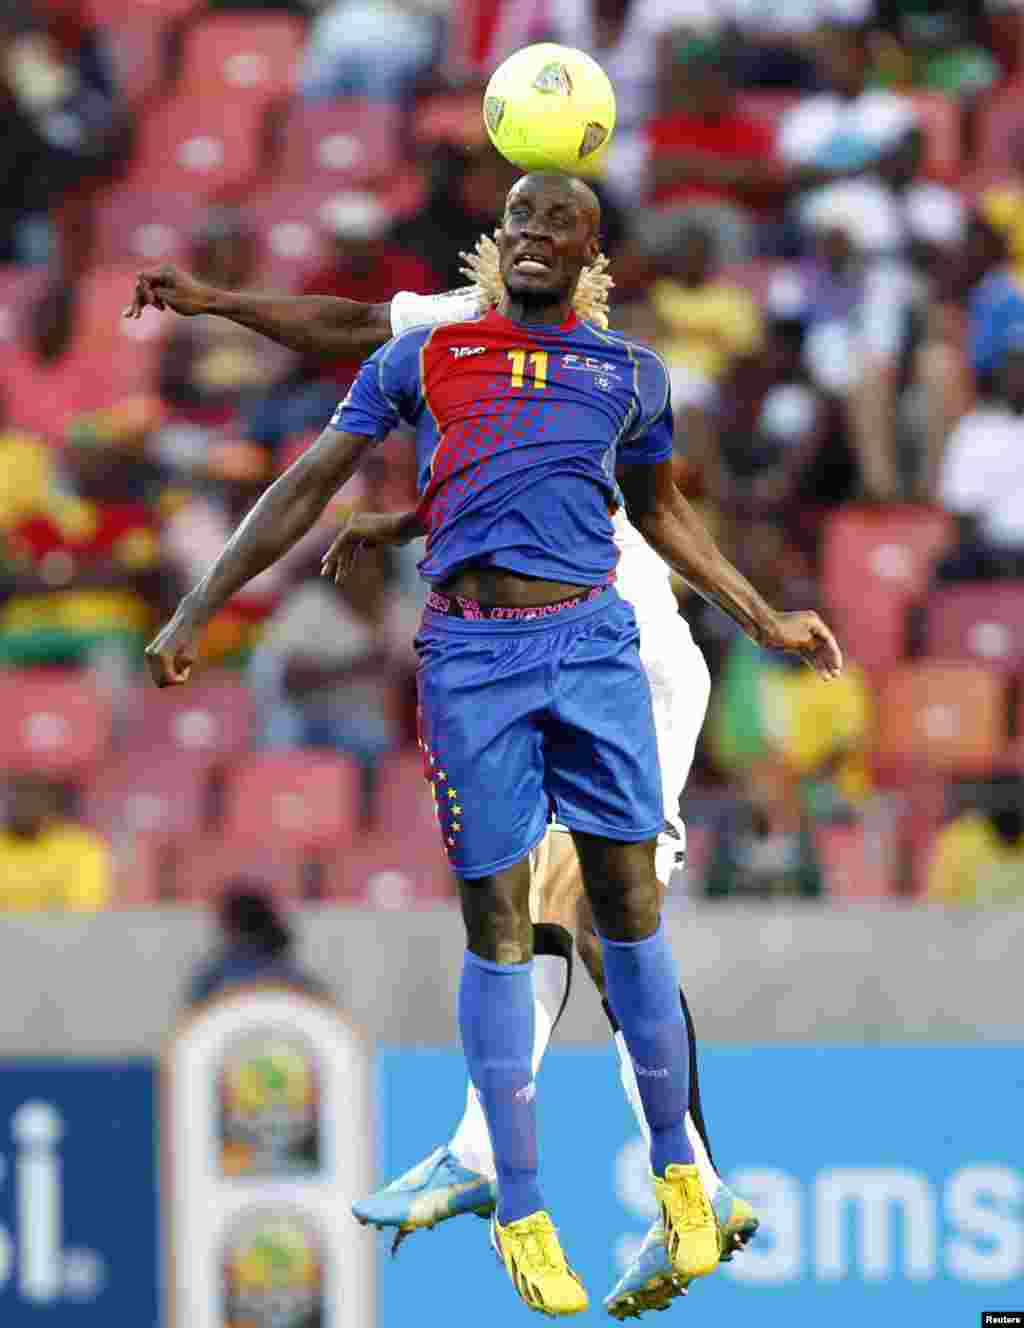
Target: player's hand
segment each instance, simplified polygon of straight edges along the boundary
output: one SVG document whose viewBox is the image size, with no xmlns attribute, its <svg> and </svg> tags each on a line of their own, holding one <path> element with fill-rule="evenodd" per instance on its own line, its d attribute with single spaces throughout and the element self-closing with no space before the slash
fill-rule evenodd
<svg viewBox="0 0 1024 1328">
<path fill-rule="evenodd" d="M 842 652 L 833 634 L 816 612 L 807 611 L 776 614 L 772 627 L 761 642 L 764 646 L 782 651 L 797 654 L 824 679 L 831 680 L 839 677 L 843 666 Z"/>
<path fill-rule="evenodd" d="M 160 688 L 181 685 L 189 680 L 199 652 L 200 630 L 180 605 L 177 612 L 146 648 L 145 653 L 146 663 L 154 683 Z"/>
<path fill-rule="evenodd" d="M 145 307 L 152 307 L 160 311 L 169 308 L 183 316 L 191 316 L 209 311 L 208 287 L 171 263 L 141 270 L 137 275 L 135 291 L 132 302 L 124 311 L 124 317 L 138 319 Z"/>
<path fill-rule="evenodd" d="M 415 512 L 378 514 L 363 512 L 351 512 L 346 517 L 329 550 L 322 560 L 321 575 L 332 580 L 339 585 L 350 573 L 362 548 L 366 547 L 403 545 L 422 532 L 416 521 Z"/>
</svg>

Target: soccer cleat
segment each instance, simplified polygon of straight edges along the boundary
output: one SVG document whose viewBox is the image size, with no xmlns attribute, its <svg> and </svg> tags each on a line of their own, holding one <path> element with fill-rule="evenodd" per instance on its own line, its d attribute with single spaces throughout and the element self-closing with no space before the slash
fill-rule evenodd
<svg viewBox="0 0 1024 1328">
<path fill-rule="evenodd" d="M 499 1259 L 503 1262 L 517 1292 L 528 1308 L 552 1317 L 566 1316 L 586 1311 L 589 1303 L 587 1294 L 578 1276 L 568 1265 L 554 1226 L 547 1212 L 541 1210 L 502 1227 L 494 1214 L 491 1219 L 491 1243 Z"/>
<path fill-rule="evenodd" d="M 759 1226 L 759 1221 L 751 1205 L 721 1183 L 712 1202 L 719 1224 L 721 1252 L 720 1259 L 723 1263 L 731 1261 L 735 1253 L 741 1251 L 754 1236 Z"/>
<path fill-rule="evenodd" d="M 667 1252 L 674 1272 L 686 1281 L 711 1273 L 719 1262 L 720 1252 L 718 1219 L 701 1181 L 697 1167 L 693 1164 L 671 1164 L 666 1167 L 664 1177 L 653 1176 L 655 1196 L 661 1211 L 665 1231 Z"/>
<path fill-rule="evenodd" d="M 445 1220 L 470 1212 L 486 1218 L 493 1212 L 496 1201 L 496 1185 L 489 1178 L 462 1166 L 446 1147 L 440 1147 L 413 1168 L 384 1188 L 352 1205 L 353 1215 L 364 1225 L 369 1224 L 378 1228 L 397 1227 L 392 1253 L 396 1253 L 403 1239 L 413 1231 L 430 1228 Z"/>
<path fill-rule="evenodd" d="M 664 1310 L 672 1300 L 686 1293 L 691 1279 L 682 1278 L 674 1271 L 667 1252 L 663 1225 L 660 1220 L 652 1224 L 638 1253 L 604 1302 L 606 1311 L 616 1320 L 637 1317 L 649 1310 Z M 737 1196 L 721 1183 L 711 1204 L 719 1221 L 720 1262 L 730 1261 L 735 1253 L 742 1250 L 756 1232 L 759 1222 L 750 1204 Z"/>
<path fill-rule="evenodd" d="M 609 1315 L 617 1320 L 639 1317 L 648 1310 L 664 1310 L 674 1298 L 686 1294 L 688 1280 L 680 1277 L 675 1271 L 668 1257 L 663 1223 L 659 1219 L 650 1228 L 638 1253 L 604 1302 L 604 1306 Z"/>
</svg>

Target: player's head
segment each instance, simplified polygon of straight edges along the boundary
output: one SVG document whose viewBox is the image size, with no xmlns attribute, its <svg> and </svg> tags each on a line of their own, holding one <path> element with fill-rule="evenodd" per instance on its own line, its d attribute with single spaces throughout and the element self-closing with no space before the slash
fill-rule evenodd
<svg viewBox="0 0 1024 1328">
<path fill-rule="evenodd" d="M 519 180 L 508 193 L 502 221 L 496 235 L 500 260 L 500 275 L 508 296 L 528 307 L 554 306 L 571 300 L 583 268 L 594 264 L 599 256 L 600 205 L 594 192 L 582 180 L 557 174 L 532 173 Z"/>
</svg>

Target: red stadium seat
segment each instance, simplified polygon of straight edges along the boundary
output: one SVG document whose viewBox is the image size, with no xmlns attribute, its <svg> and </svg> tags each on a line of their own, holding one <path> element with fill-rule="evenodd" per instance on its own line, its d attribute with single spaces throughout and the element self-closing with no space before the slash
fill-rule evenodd
<svg viewBox="0 0 1024 1328">
<path fill-rule="evenodd" d="M 199 9 L 204 0 L 87 0 L 86 9 L 93 25 L 105 30 L 143 16 L 169 23 L 180 21 Z"/>
<path fill-rule="evenodd" d="M 242 14 L 214 14 L 206 16 L 190 27 L 185 38 L 178 89 L 182 95 L 201 88 L 204 96 L 219 93 L 235 102 L 246 100 L 265 106 L 274 100 L 291 96 L 296 86 L 304 36 L 304 24 L 300 18 L 288 15 L 249 12 Z"/>
<path fill-rule="evenodd" d="M 451 901 L 456 895 L 455 883 L 447 863 L 439 833 L 436 825 L 395 832 L 395 828 L 373 832 L 348 849 L 339 853 L 327 867 L 324 893 L 331 902 L 345 902 L 386 910 L 396 910 Z"/>
<path fill-rule="evenodd" d="M 212 758 L 232 756 L 247 751 L 255 723 L 255 703 L 247 687 L 232 678 L 202 680 L 185 688 L 157 691 L 147 686 L 142 687 L 136 722 L 126 735 L 126 746 L 132 751 L 156 753 L 155 759 L 174 762 L 169 753 L 191 754 L 208 761 Z"/>
<path fill-rule="evenodd" d="M 332 194 L 329 187 L 309 189 L 285 188 L 247 200 L 244 208 L 246 219 L 253 227 L 257 245 L 256 267 L 259 287 L 272 289 L 298 290 L 325 261 L 328 253 L 327 234 L 319 218 L 319 210 Z"/>
<path fill-rule="evenodd" d="M 925 594 L 935 561 L 954 539 L 955 521 L 947 512 L 920 507 L 898 506 L 886 508 L 844 508 L 828 518 L 823 535 L 822 566 L 824 597 L 832 623 L 847 654 L 877 678 L 904 656 L 906 648 L 906 617 L 909 607 Z"/>
<path fill-rule="evenodd" d="M 927 661 L 900 666 L 888 677 L 882 689 L 878 709 L 878 760 L 880 777 L 886 782 L 901 782 L 920 774 L 985 775 L 1005 753 L 1007 733 L 1007 688 L 1005 680 L 994 670 L 972 663 Z"/>
<path fill-rule="evenodd" d="M 199 96 L 183 95 L 161 105 L 142 119 L 135 154 L 124 186 L 135 192 L 153 191 L 162 194 L 194 195 L 206 200 L 216 197 L 222 201 L 243 196 L 258 177 L 263 164 L 262 112 L 249 101 L 239 101 L 219 91 L 205 91 Z"/>
<path fill-rule="evenodd" d="M 487 132 L 480 112 L 481 98 L 476 89 L 466 92 L 443 94 L 426 99 L 417 107 L 412 128 L 413 139 L 417 146 L 429 148 L 442 143 L 474 149 L 487 145 Z"/>
<path fill-rule="evenodd" d="M 147 10 L 138 12 L 105 28 L 106 51 L 118 89 L 128 106 L 139 109 L 166 86 L 170 35 L 168 22 L 161 15 L 154 15 Z"/>
<path fill-rule="evenodd" d="M 297 103 L 288 115 L 279 162 L 280 182 L 300 183 L 304 192 L 314 188 L 326 195 L 385 179 L 403 165 L 401 141 L 402 109 L 390 103 L 344 100 L 336 102 L 312 104 Z"/>
<path fill-rule="evenodd" d="M 83 805 L 85 819 L 93 826 L 115 837 L 143 832 L 172 833 L 198 833 L 207 819 L 210 766 L 209 758 L 202 754 L 176 753 L 172 759 L 155 750 L 126 755 L 104 763 L 85 791 Z"/>
<path fill-rule="evenodd" d="M 909 96 L 920 122 L 924 137 L 924 157 L 923 168 L 926 173 L 952 183 L 958 183 L 962 164 L 963 150 L 961 113 L 959 105 L 941 92 L 926 90 L 912 91 Z"/>
<path fill-rule="evenodd" d="M 410 833 L 431 832 L 439 837 L 433 792 L 425 778 L 423 757 L 418 748 L 392 755 L 381 762 L 377 775 L 377 791 L 373 812 L 373 826 L 383 834 L 389 832 L 393 834 L 400 828 Z"/>
<path fill-rule="evenodd" d="M 119 356 L 152 358 L 169 336 L 172 329 L 172 320 L 151 309 L 145 309 L 139 319 L 125 319 L 122 312 L 130 304 L 134 287 L 137 264 L 121 263 L 92 269 L 82 280 L 79 287 L 74 339 L 75 348 L 85 348 L 92 352 L 104 347 Z"/>
<path fill-rule="evenodd" d="M 928 598 L 926 620 L 926 653 L 931 657 L 949 659 L 970 659 L 1010 673 L 1024 671 L 1024 582 L 1001 582 L 988 585 L 966 584 L 939 589 Z"/>
<path fill-rule="evenodd" d="M 2 265 L 0 269 L 0 348 L 25 338 L 33 309 L 38 301 L 45 292 L 52 277 L 46 269 Z"/>
<path fill-rule="evenodd" d="M 815 833 L 815 843 L 828 893 L 833 900 L 886 898 L 892 894 L 891 872 L 884 845 L 877 836 L 867 836 L 863 825 L 837 825 L 819 826 Z"/>
<path fill-rule="evenodd" d="M 118 189 L 101 193 L 93 204 L 91 259 L 96 266 L 157 263 L 167 261 L 188 262 L 190 237 L 203 211 L 203 202 L 195 196 L 159 192 Z"/>
<path fill-rule="evenodd" d="M 779 264 L 772 260 L 755 260 L 750 262 L 727 265 L 721 269 L 719 280 L 738 286 L 747 291 L 762 308 L 766 302 L 772 278 L 779 268 Z"/>
<path fill-rule="evenodd" d="M 998 168 L 1013 168 L 1016 154 L 1015 142 L 1024 128 L 1024 81 L 1017 80 L 1003 85 L 992 92 L 979 110 L 975 135 L 975 160 L 978 167 L 987 170 Z"/>
<path fill-rule="evenodd" d="M 242 879 L 264 888 L 280 899 L 293 900 L 301 898 L 304 889 L 306 856 L 302 848 L 291 842 L 264 834 L 180 839 L 171 848 L 175 898 L 184 903 L 215 902 L 233 880 Z"/>
<path fill-rule="evenodd" d="M 117 845 L 115 853 L 115 882 L 114 907 L 133 909 L 159 906 L 174 899 L 174 875 L 173 838 L 159 832 L 141 832 Z"/>
<path fill-rule="evenodd" d="M 57 776 L 78 774 L 94 765 L 107 749 L 111 726 L 111 705 L 92 681 L 70 670 L 47 669 L 35 671 L 13 671 L 0 674 L 0 770 L 32 770 Z"/>
<path fill-rule="evenodd" d="M 355 834 L 360 821 L 361 777 L 356 763 L 342 756 L 298 752 L 254 755 L 242 760 L 231 772 L 226 795 L 225 829 L 230 833 L 282 837 L 306 843 L 331 841 L 348 842 Z"/>
</svg>

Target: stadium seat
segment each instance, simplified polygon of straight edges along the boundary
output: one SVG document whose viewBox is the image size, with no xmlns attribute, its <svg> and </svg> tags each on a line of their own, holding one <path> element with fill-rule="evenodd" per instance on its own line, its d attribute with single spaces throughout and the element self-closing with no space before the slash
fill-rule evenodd
<svg viewBox="0 0 1024 1328">
<path fill-rule="evenodd" d="M 156 759 L 171 760 L 170 753 L 193 754 L 206 760 L 247 752 L 255 721 L 255 703 L 247 687 L 231 678 L 201 680 L 183 689 L 154 690 L 151 686 L 141 684 L 137 720 L 124 737 L 126 749 L 156 753 Z"/>
<path fill-rule="evenodd" d="M 290 110 L 285 127 L 279 162 L 280 181 L 307 191 L 314 187 L 325 195 L 363 186 L 386 178 L 404 164 L 401 142 L 402 108 L 392 103 L 342 100 L 335 102 L 312 104 L 298 103 Z"/>
<path fill-rule="evenodd" d="M 221 94 L 235 103 L 246 100 L 265 106 L 276 99 L 290 96 L 295 89 L 304 37 L 304 24 L 300 18 L 283 14 L 247 12 L 239 14 L 208 14 L 191 26 L 185 36 L 178 87 L 182 95 L 201 88 L 204 96 Z"/>
<path fill-rule="evenodd" d="M 83 278 L 79 287 L 73 346 L 94 351 L 101 347 L 109 348 L 118 355 L 136 356 L 152 356 L 170 335 L 173 321 L 151 309 L 145 309 L 139 319 L 124 319 L 123 311 L 132 300 L 137 264 L 123 262 L 91 269 Z"/>
<path fill-rule="evenodd" d="M 885 899 L 892 894 L 892 882 L 884 846 L 877 837 L 867 835 L 862 824 L 836 824 L 820 826 L 815 830 L 815 844 L 828 895 L 834 900 Z"/>
<path fill-rule="evenodd" d="M 116 84 L 127 106 L 138 110 L 163 90 L 167 80 L 169 36 L 169 25 L 163 18 L 145 10 L 121 19 L 115 24 L 106 25 L 105 48 Z"/>
<path fill-rule="evenodd" d="M 55 776 L 69 776 L 83 773 L 97 762 L 106 751 L 111 729 L 111 705 L 91 680 L 71 670 L 43 669 L 0 673 L 0 770 L 31 770 Z"/>
<path fill-rule="evenodd" d="M 173 836 L 154 831 L 138 833 L 115 847 L 115 874 L 114 907 L 126 909 L 155 907 L 174 901 L 174 875 Z"/>
<path fill-rule="evenodd" d="M 959 105 L 939 91 L 918 90 L 910 93 L 910 99 L 919 118 L 924 137 L 924 172 L 954 185 L 959 183 L 963 152 L 961 114 Z"/>
<path fill-rule="evenodd" d="M 82 809 L 88 823 L 116 838 L 141 832 L 178 833 L 199 833 L 207 820 L 210 765 L 209 758 L 204 754 L 178 752 L 171 758 L 156 750 L 136 752 L 105 762 L 85 790 Z"/>
<path fill-rule="evenodd" d="M 926 661 L 899 666 L 889 675 L 881 691 L 878 713 L 878 761 L 880 778 L 886 783 L 898 783 L 921 774 L 985 775 L 1005 753 L 1007 733 L 1007 685 L 997 671 L 974 663 Z"/>
<path fill-rule="evenodd" d="M 93 25 L 103 29 L 112 28 L 141 16 L 170 23 L 184 19 L 202 6 L 204 0 L 87 0 L 85 8 Z"/>
<path fill-rule="evenodd" d="M 762 309 L 766 303 L 772 278 L 779 268 L 779 264 L 773 260 L 754 260 L 750 262 L 726 265 L 720 271 L 719 280 L 738 286 L 747 291 Z"/>
<path fill-rule="evenodd" d="M 1014 164 L 1015 142 L 1024 126 L 1024 81 L 1019 80 L 997 87 L 983 103 L 978 113 L 975 135 L 975 162 L 978 167 L 987 170 L 998 168 L 1012 168 Z"/>
<path fill-rule="evenodd" d="M 832 514 L 825 523 L 822 551 L 823 595 L 830 619 L 848 656 L 860 663 L 875 678 L 883 674 L 905 655 L 907 610 L 926 593 L 934 562 L 954 539 L 955 521 L 947 512 L 921 507 L 897 506 L 873 508 L 847 507 Z"/>
<path fill-rule="evenodd" d="M 429 832 L 439 835 L 434 799 L 431 787 L 425 779 L 423 757 L 418 748 L 388 756 L 379 764 L 372 820 L 374 828 L 383 834 L 387 832 L 394 834 L 399 828 L 410 833 Z"/>
<path fill-rule="evenodd" d="M 120 189 L 101 192 L 93 204 L 91 260 L 95 266 L 157 263 L 165 261 L 188 262 L 190 237 L 202 213 L 203 203 L 196 196 Z"/>
<path fill-rule="evenodd" d="M 304 888 L 306 854 L 300 846 L 277 837 L 264 835 L 237 835 L 178 838 L 171 847 L 171 869 L 176 900 L 183 903 L 214 903 L 233 880 L 243 880 L 264 888 L 280 899 L 293 900 L 301 898 Z"/>
<path fill-rule="evenodd" d="M 332 902 L 355 904 L 385 910 L 396 910 L 451 901 L 456 895 L 455 882 L 448 866 L 436 825 L 403 828 L 403 833 L 396 833 L 394 828 L 372 832 L 347 849 L 338 853 L 328 864 L 325 874 L 325 897 Z"/>
<path fill-rule="evenodd" d="M 25 338 L 32 312 L 37 302 L 45 292 L 51 279 L 51 274 L 45 268 L 2 265 L 0 269 L 0 348 Z"/>
<path fill-rule="evenodd" d="M 244 213 L 255 234 L 257 249 L 256 257 L 257 285 L 270 289 L 298 290 L 325 261 L 328 253 L 326 233 L 319 219 L 320 209 L 333 195 L 329 186 L 311 189 L 284 188 L 246 200 Z"/>
<path fill-rule="evenodd" d="M 199 96 L 184 95 L 164 103 L 142 118 L 134 157 L 123 186 L 133 191 L 191 195 L 207 200 L 215 198 L 221 201 L 241 197 L 258 178 L 263 164 L 262 112 L 249 101 L 239 101 L 220 91 L 205 91 Z"/>
<path fill-rule="evenodd" d="M 926 611 L 925 647 L 928 657 L 951 659 L 970 659 L 1010 673 L 1024 671 L 1024 582 L 998 582 L 990 584 L 967 584 L 947 587 L 936 591 L 929 598 Z"/>
<path fill-rule="evenodd" d="M 361 776 L 356 763 L 346 757 L 306 752 L 255 754 L 239 762 L 231 771 L 226 791 L 225 830 L 232 834 L 271 835 L 305 843 L 328 841 L 349 842 L 359 826 L 361 807 Z"/>
</svg>

